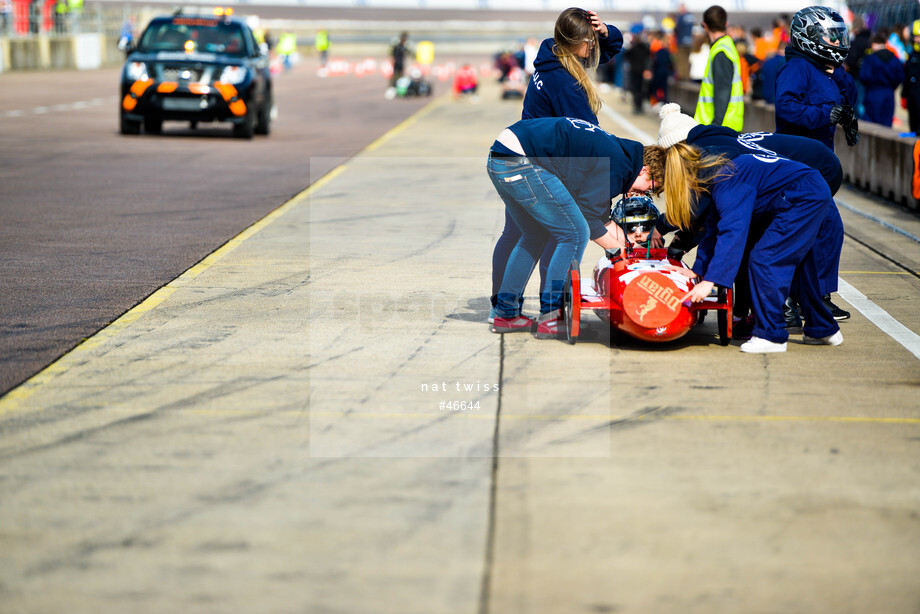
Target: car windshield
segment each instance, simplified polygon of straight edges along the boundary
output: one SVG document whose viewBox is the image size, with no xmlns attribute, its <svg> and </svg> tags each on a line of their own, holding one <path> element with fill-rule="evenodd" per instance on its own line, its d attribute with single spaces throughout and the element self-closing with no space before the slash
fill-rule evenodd
<svg viewBox="0 0 920 614">
<path fill-rule="evenodd" d="M 157 52 L 162 51 L 191 53 L 196 52 L 227 54 L 237 56 L 248 56 L 243 29 L 239 24 L 225 22 L 217 19 L 182 17 L 176 17 L 167 21 L 155 21 L 146 29 L 138 46 L 138 50 L 144 52 Z"/>
</svg>

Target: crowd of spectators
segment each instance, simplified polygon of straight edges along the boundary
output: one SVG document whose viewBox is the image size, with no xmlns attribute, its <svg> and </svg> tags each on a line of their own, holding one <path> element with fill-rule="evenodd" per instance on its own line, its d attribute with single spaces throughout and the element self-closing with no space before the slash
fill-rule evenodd
<svg viewBox="0 0 920 614">
<path fill-rule="evenodd" d="M 624 51 L 611 62 L 599 68 L 599 81 L 619 88 L 632 99 L 635 113 L 641 113 L 646 106 L 656 108 L 669 101 L 666 76 L 678 80 L 702 81 L 709 55 L 710 42 L 699 23 L 699 17 L 687 12 L 682 3 L 677 11 L 656 23 L 650 18 L 633 25 L 625 37 Z M 857 14 L 852 16 L 850 51 L 844 66 L 856 82 L 858 93 L 857 116 L 860 120 L 896 128 L 900 127 L 896 112 L 897 103 L 908 112 L 911 133 L 920 131 L 920 21 L 888 27 L 872 27 L 872 19 Z M 789 42 L 789 14 L 780 14 L 764 27 L 745 28 L 730 21 L 727 32 L 734 42 L 740 58 L 743 88 L 747 98 L 774 104 L 777 72 L 785 61 L 785 50 Z"/>
</svg>

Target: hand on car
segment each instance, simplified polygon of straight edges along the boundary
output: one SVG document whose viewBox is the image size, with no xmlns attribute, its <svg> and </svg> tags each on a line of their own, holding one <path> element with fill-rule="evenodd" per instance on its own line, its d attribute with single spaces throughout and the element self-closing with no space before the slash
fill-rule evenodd
<svg viewBox="0 0 920 614">
<path fill-rule="evenodd" d="M 696 285 L 683 297 L 682 302 L 690 301 L 692 303 L 696 303 L 701 302 L 709 296 L 714 286 L 713 282 L 707 281 L 702 281 Z"/>
</svg>

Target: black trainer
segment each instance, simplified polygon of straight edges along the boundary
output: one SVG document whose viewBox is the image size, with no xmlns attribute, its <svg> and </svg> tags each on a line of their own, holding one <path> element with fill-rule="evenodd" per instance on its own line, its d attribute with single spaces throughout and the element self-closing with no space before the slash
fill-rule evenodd
<svg viewBox="0 0 920 614">
<path fill-rule="evenodd" d="M 792 298 L 787 298 L 784 304 L 783 309 L 786 329 L 792 334 L 801 334 L 803 331 L 803 323 L 799 311 L 798 306 Z"/>
<path fill-rule="evenodd" d="M 733 321 L 732 330 L 732 338 L 738 340 L 751 340 L 753 328 L 755 323 L 753 315 L 749 315 Z"/>
<path fill-rule="evenodd" d="M 828 308 L 835 320 L 844 320 L 850 318 L 851 315 L 850 312 L 844 310 L 834 304 L 830 299 L 830 295 L 825 295 L 827 296 L 822 297 L 825 305 Z"/>
</svg>

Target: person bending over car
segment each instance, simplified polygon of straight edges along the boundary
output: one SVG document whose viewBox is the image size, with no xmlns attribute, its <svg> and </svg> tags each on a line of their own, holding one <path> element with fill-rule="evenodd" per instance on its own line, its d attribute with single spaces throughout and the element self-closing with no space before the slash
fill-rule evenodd
<svg viewBox="0 0 920 614">
<path fill-rule="evenodd" d="M 487 167 L 489 175 L 508 212 L 522 232 L 508 260 L 497 296 L 496 313 L 492 328 L 497 333 L 531 331 L 535 321 L 519 313 L 520 302 L 527 283 L 548 240 L 553 239 L 555 244 L 544 287 L 540 294 L 540 311 L 536 333 L 537 338 L 554 338 L 564 332 L 561 306 L 564 282 L 571 262 L 580 262 L 589 238 L 604 248 L 625 248 L 622 233 L 604 226 L 609 220 L 611 199 L 621 194 L 649 191 L 655 187 L 643 165 L 641 143 L 616 137 L 590 122 L 572 118 L 542 118 L 520 121 L 505 129 L 491 147 Z"/>
<path fill-rule="evenodd" d="M 793 288 L 805 315 L 804 343 L 818 345 L 840 345 L 843 339 L 838 326 L 818 292 L 817 266 L 813 246 L 827 208 L 834 205 L 829 188 L 818 172 L 792 160 L 760 155 L 741 155 L 730 161 L 723 156 L 704 156 L 699 149 L 679 142 L 666 150 L 659 146 L 646 146 L 644 159 L 659 192 L 665 192 L 667 222 L 682 228 L 702 227 L 702 237 L 692 269 L 699 281 L 683 300 L 704 301 L 715 285 L 727 288 L 732 286 L 739 268 L 746 254 L 755 324 L 752 338 L 741 346 L 742 352 L 755 353 L 785 352 L 789 334 L 785 326 L 783 303 Z M 708 207 L 697 206 L 703 198 L 713 201 Z M 696 219 L 700 211 L 704 219 Z"/>
</svg>

